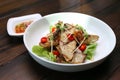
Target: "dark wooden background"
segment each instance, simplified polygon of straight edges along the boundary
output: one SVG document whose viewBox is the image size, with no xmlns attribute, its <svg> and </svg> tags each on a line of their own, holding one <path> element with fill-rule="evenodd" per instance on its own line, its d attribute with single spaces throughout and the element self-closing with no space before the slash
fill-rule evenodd
<svg viewBox="0 0 120 80">
<path fill-rule="evenodd" d="M 120 80 L 120 0 L 0 0 L 0 80 Z M 40 65 L 31 58 L 28 53 L 23 43 L 23 42 L 22 38 L 12 37 L 8 35 L 6 27 L 7 27 L 7 22 L 9 18 L 14 17 L 26 15 L 36 13 L 40 13 L 42 16 L 53 13 L 57 13 L 55 12 L 76 12 L 83 13 L 94 16 L 106 22 L 112 28 L 116 35 L 117 41 L 116 46 L 112 53 L 111 54 L 102 64 L 92 69 L 84 71 L 71 73 L 60 72 L 51 70 L 44 67 Z M 103 49 L 104 51 L 104 47 L 103 45 Z"/>
</svg>

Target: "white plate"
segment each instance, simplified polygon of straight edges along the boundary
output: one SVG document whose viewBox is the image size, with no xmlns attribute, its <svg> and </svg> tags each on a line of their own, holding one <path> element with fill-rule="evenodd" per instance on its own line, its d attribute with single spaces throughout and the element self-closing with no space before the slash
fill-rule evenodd
<svg viewBox="0 0 120 80">
<path fill-rule="evenodd" d="M 48 68 L 60 71 L 69 72 L 81 71 L 89 69 L 94 67 L 98 65 L 104 61 L 113 50 L 116 44 L 116 37 L 113 31 L 110 27 L 109 25 L 108 25 L 104 22 L 103 21 L 91 16 L 85 14 L 77 13 L 67 12 L 63 12 L 65 13 L 60 13 L 52 14 L 45 16 L 43 16 L 43 18 L 35 22 L 28 27 L 25 32 L 24 37 L 24 43 L 27 49 L 30 53 L 30 54 L 33 58 L 34 59 L 40 64 Z M 49 27 L 54 24 L 58 22 L 59 20 L 64 21 L 62 22 L 73 24 L 79 24 L 85 28 L 88 33 L 90 33 L 95 34 L 99 36 L 99 40 L 97 41 L 98 45 L 96 50 L 95 52 L 94 59 L 90 61 L 84 62 L 86 63 L 76 64 L 66 64 L 53 62 L 38 56 L 34 53 L 32 52 L 32 48 L 34 45 L 38 45 L 40 41 L 40 38 L 46 35 L 49 31 Z"/>
<path fill-rule="evenodd" d="M 22 22 L 27 21 L 31 21 L 29 20 L 34 21 L 32 23 L 39 19 L 41 19 L 42 16 L 40 14 L 36 13 L 37 14 L 32 14 L 18 17 L 10 18 L 7 23 L 7 30 L 9 35 L 12 36 L 23 36 L 24 33 L 15 33 L 15 27 L 16 25 L 21 23 Z"/>
</svg>

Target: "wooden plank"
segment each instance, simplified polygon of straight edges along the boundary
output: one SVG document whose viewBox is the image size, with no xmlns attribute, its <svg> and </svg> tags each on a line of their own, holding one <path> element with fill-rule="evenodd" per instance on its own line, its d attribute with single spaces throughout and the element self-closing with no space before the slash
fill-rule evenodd
<svg viewBox="0 0 120 80">
<path fill-rule="evenodd" d="M 50 72 L 46 70 L 49 70 L 43 67 L 37 63 L 32 59 L 29 57 L 28 53 L 23 54 L 25 55 L 20 55 L 19 57 L 15 58 L 12 60 L 7 64 L 0 67 L 0 80 L 44 80 L 48 77 L 47 76 Z"/>
<path fill-rule="evenodd" d="M 15 0 L 13 1 L 8 1 L 10 2 L 5 4 L 5 3 L 3 4 L 5 5 L 0 5 L 0 14 L 3 14 L 10 11 L 11 10 L 12 10 L 22 7 L 32 4 L 39 1 L 40 0 L 24 0 L 26 1 L 22 0 L 18 0 L 20 1 Z M 0 3 L 2 4 L 2 2 Z M 13 3 L 14 3 L 14 4 L 13 5 Z"/>
<path fill-rule="evenodd" d="M 21 45 L 17 45 L 13 47 L 10 47 L 6 50 L 1 52 L 0 55 L 0 65 L 6 64 L 7 63 L 11 60 L 22 54 L 26 52 L 26 49 L 23 44 L 19 44 Z"/>
</svg>

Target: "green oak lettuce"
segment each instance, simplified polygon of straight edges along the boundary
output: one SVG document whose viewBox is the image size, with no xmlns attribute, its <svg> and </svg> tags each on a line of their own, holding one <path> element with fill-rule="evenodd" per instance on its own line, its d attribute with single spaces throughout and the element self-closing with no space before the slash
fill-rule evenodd
<svg viewBox="0 0 120 80">
<path fill-rule="evenodd" d="M 56 57 L 53 53 L 49 52 L 45 49 L 42 47 L 38 45 L 34 45 L 32 48 L 32 52 L 33 52 L 37 55 L 41 57 L 43 57 L 47 58 L 47 59 L 52 61 L 56 61 Z"/>
</svg>

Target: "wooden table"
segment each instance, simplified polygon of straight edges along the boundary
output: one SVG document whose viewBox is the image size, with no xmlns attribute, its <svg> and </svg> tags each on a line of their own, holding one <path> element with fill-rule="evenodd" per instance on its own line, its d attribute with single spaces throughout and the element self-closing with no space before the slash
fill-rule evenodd
<svg viewBox="0 0 120 80">
<path fill-rule="evenodd" d="M 0 0 L 0 80 L 120 80 L 120 0 Z M 83 13 L 94 16 L 106 22 L 112 28 L 116 35 L 117 39 L 116 47 L 110 55 L 103 63 L 96 67 L 92 69 L 84 71 L 70 73 L 60 72 L 48 69 L 42 66 L 36 62 L 29 56 L 28 52 L 24 46 L 22 38 L 12 37 L 8 35 L 6 27 L 7 27 L 7 22 L 9 18 L 14 17 L 26 15 L 36 13 L 40 13 L 42 16 L 53 13 L 57 13 L 55 12 L 76 12 Z M 104 51 L 104 47 L 103 45 L 103 49 Z"/>
</svg>

